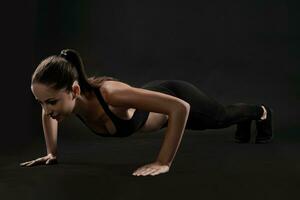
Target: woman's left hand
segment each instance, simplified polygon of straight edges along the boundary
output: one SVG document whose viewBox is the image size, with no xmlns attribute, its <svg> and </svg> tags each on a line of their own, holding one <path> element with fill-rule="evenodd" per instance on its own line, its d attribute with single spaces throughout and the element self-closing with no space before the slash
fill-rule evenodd
<svg viewBox="0 0 300 200">
<path fill-rule="evenodd" d="M 169 167 L 168 165 L 164 165 L 158 162 L 155 162 L 148 164 L 141 167 L 136 170 L 132 175 L 138 176 L 142 175 L 143 176 L 151 175 L 152 176 L 157 175 L 163 173 L 165 173 L 169 171 Z"/>
</svg>

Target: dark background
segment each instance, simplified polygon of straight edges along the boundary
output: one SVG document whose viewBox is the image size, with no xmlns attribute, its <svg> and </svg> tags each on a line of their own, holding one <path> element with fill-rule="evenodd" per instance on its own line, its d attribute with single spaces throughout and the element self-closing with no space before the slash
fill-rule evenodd
<svg viewBox="0 0 300 200">
<path fill-rule="evenodd" d="M 0 143 L 0 191 L 6 199 L 22 198 L 35 199 L 42 195 L 49 198 L 104 197 L 113 199 L 171 197 L 181 198 L 191 196 L 202 198 L 274 198 L 284 198 L 294 196 L 299 182 L 299 107 L 300 86 L 299 59 L 299 6 L 296 1 L 262 0 L 224 1 L 220 0 L 192 1 L 127 1 L 30 0 L 2 5 L 1 17 L 1 58 L 2 62 L 1 95 L 1 122 L 2 127 Z M 261 145 L 249 144 L 241 145 L 233 143 L 234 126 L 221 130 L 187 131 L 170 172 L 157 177 L 131 177 L 130 172 L 155 158 L 163 138 L 163 131 L 121 139 L 100 138 L 94 135 L 76 118 L 66 119 L 59 128 L 59 149 L 62 164 L 48 167 L 42 166 L 28 169 L 17 166 L 20 162 L 42 156 L 46 152 L 44 142 L 40 115 L 41 109 L 31 93 L 30 86 L 31 75 L 40 61 L 50 55 L 57 54 L 64 48 L 73 48 L 80 52 L 88 75 L 112 76 L 137 87 L 153 79 L 179 79 L 189 81 L 211 96 L 224 104 L 240 102 L 259 104 L 263 103 L 272 107 L 274 111 L 274 128 L 275 138 L 273 144 Z"/>
</svg>

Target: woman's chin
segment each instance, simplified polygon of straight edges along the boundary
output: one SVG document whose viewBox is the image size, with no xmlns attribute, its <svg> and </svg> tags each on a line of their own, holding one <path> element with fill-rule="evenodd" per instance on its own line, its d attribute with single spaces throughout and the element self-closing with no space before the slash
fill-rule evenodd
<svg viewBox="0 0 300 200">
<path fill-rule="evenodd" d="M 57 122 L 60 122 L 64 119 L 58 118 L 60 119 L 56 119 Z"/>
<path fill-rule="evenodd" d="M 62 115 L 60 115 L 55 118 L 55 119 L 57 122 L 61 122 L 64 118 L 64 116 Z"/>
</svg>

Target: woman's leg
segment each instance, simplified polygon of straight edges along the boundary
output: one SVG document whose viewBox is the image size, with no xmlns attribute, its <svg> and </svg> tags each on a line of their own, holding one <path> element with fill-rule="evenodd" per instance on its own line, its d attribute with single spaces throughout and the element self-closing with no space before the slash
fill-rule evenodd
<svg viewBox="0 0 300 200">
<path fill-rule="evenodd" d="M 264 112 L 263 108 L 259 105 L 243 103 L 237 103 L 225 106 L 224 105 L 224 110 L 222 110 L 220 114 L 218 120 L 217 118 L 218 123 L 217 127 L 224 128 L 234 124 L 240 124 L 238 123 L 244 124 L 244 122 L 248 122 L 252 120 L 260 120 Z"/>
<path fill-rule="evenodd" d="M 237 103 L 225 106 L 221 104 L 214 99 L 208 96 L 204 93 L 198 88 L 192 84 L 188 82 L 180 80 L 166 80 L 162 81 L 158 81 L 154 82 L 157 86 L 159 83 L 159 87 L 162 87 L 166 90 L 170 91 L 169 93 L 188 102 L 191 106 L 191 108 L 188 120 L 186 126 L 187 129 L 196 130 L 212 129 L 216 129 L 228 127 L 237 123 L 236 139 L 243 140 L 249 140 L 250 136 L 251 120 L 259 120 L 263 114 L 263 110 L 264 111 L 260 105 L 249 104 L 243 103 Z"/>
</svg>

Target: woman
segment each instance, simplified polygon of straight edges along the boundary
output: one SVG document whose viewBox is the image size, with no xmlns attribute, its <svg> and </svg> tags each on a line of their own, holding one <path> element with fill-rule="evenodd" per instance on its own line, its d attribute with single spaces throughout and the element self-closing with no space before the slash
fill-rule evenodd
<svg viewBox="0 0 300 200">
<path fill-rule="evenodd" d="M 168 172 L 181 141 L 185 128 L 193 130 L 218 129 L 237 124 L 237 130 L 235 136 L 236 141 L 242 143 L 250 142 L 251 121 L 255 119 L 257 132 L 256 143 L 266 143 L 272 140 L 272 111 L 268 106 L 240 103 L 224 106 L 205 94 L 192 84 L 181 80 L 157 80 L 149 82 L 140 88 L 131 86 L 112 77 L 93 77 L 87 78 L 80 55 L 75 50 L 65 49 L 57 56 L 50 56 L 41 62 L 32 75 L 31 90 L 35 97 L 42 107 L 42 121 L 47 150 L 46 156 L 27 162 L 21 163 L 21 166 L 32 166 L 42 164 L 52 164 L 57 163 L 57 131 L 58 123 L 71 114 L 75 114 L 96 134 L 106 137 L 126 137 L 138 131 L 143 132 L 155 131 L 167 127 L 163 143 L 157 158 L 154 162 L 139 168 L 132 174 L 138 176 L 155 175 Z"/>
</svg>

